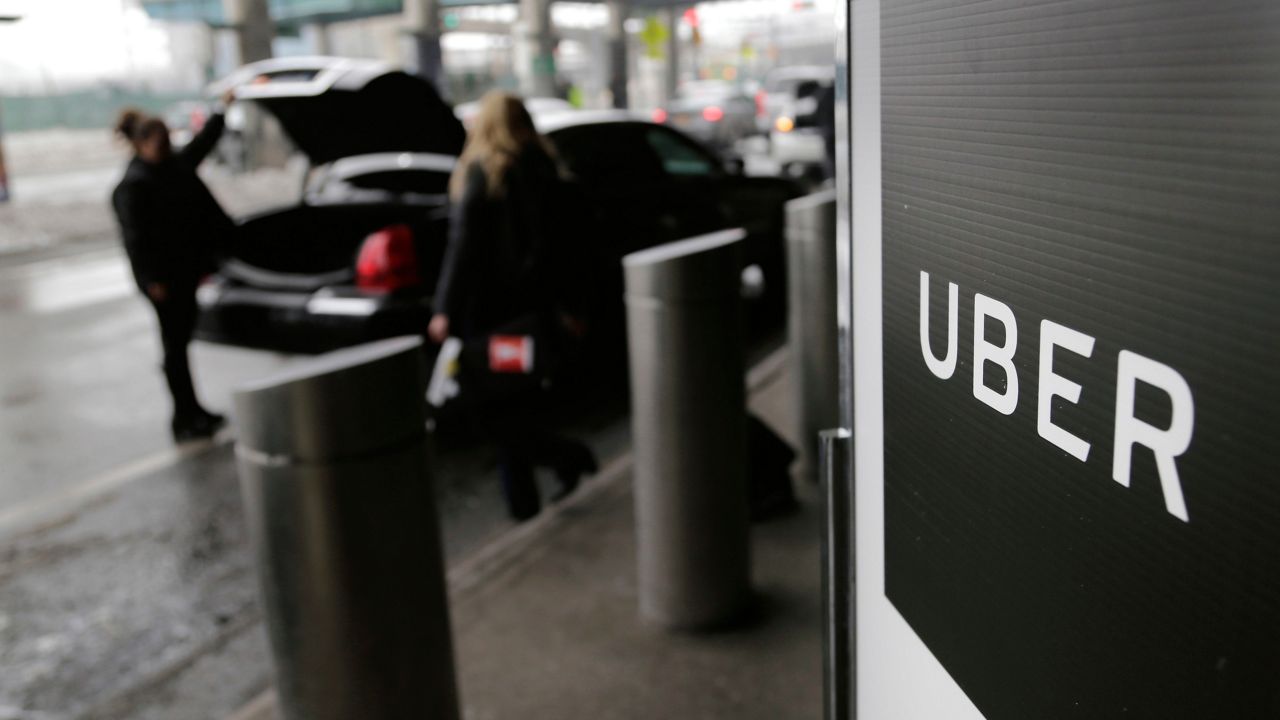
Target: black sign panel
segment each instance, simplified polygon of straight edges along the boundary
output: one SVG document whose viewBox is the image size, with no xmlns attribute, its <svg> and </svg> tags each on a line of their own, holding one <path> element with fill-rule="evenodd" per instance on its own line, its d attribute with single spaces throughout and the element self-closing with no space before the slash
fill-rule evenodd
<svg viewBox="0 0 1280 720">
<path fill-rule="evenodd" d="M 881 3 L 886 596 L 982 712 L 994 720 L 1073 718 L 1280 718 L 1280 307 L 1280 3 L 1234 1 L 887 0 Z"/>
</svg>

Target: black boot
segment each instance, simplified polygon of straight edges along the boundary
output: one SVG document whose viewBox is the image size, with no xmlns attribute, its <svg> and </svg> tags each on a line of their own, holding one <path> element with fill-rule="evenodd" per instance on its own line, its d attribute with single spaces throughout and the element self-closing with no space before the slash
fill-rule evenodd
<svg viewBox="0 0 1280 720">
<path fill-rule="evenodd" d="M 184 442 L 212 437 L 219 429 L 225 425 L 225 416 L 209 412 L 200 407 L 194 411 L 175 416 L 171 424 L 172 435 L 176 442 Z"/>
<path fill-rule="evenodd" d="M 509 514 L 515 521 L 524 521 L 537 515 L 540 510 L 540 499 L 533 473 L 533 467 L 526 462 L 505 459 L 499 462 L 499 472 L 504 496 L 506 500 Z"/>
<path fill-rule="evenodd" d="M 175 442 L 185 442 L 212 437 L 216 431 L 216 427 L 211 425 L 198 416 L 175 417 L 171 424 L 172 435 Z"/>
<path fill-rule="evenodd" d="M 575 491 L 579 485 L 582 475 L 598 473 L 598 463 L 590 448 L 579 442 L 571 442 L 566 449 L 560 462 L 556 464 L 554 469 L 558 480 L 558 488 L 549 496 L 549 501 L 554 503 L 563 500 Z"/>
<path fill-rule="evenodd" d="M 226 417 L 220 414 L 212 413 L 202 408 L 198 410 L 199 423 L 211 429 L 213 433 L 225 426 L 226 422 Z"/>
</svg>

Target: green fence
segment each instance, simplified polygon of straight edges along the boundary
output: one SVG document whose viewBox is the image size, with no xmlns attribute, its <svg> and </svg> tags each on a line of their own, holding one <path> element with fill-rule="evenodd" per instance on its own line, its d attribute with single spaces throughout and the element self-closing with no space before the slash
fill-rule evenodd
<svg viewBox="0 0 1280 720">
<path fill-rule="evenodd" d="M 154 113 L 160 113 L 173 104 L 185 100 L 196 99 L 196 94 L 149 93 L 108 88 L 89 90 L 52 95 L 0 96 L 0 119 L 6 132 L 14 132 L 58 127 L 75 128 L 110 128 L 120 109 L 127 106 L 135 106 Z"/>
</svg>

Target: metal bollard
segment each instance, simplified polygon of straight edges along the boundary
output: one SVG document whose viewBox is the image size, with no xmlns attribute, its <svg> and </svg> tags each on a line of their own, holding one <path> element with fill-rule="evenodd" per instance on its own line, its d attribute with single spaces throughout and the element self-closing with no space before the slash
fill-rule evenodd
<svg viewBox="0 0 1280 720">
<path fill-rule="evenodd" d="M 789 299 L 788 340 L 796 392 L 798 433 L 801 440 L 800 471 L 812 480 L 818 481 L 817 453 L 819 431 L 839 424 L 839 357 L 836 306 L 837 295 L 836 230 L 836 195 L 834 190 L 827 190 L 787 202 L 787 256 Z"/>
<path fill-rule="evenodd" d="M 856 643 L 853 605 L 855 600 L 853 571 L 854 561 L 854 496 L 847 470 L 852 462 L 852 433 L 846 429 L 825 429 L 819 433 L 821 480 L 824 490 L 824 529 L 822 546 L 824 693 L 824 720 L 847 720 L 856 716 Z"/>
<path fill-rule="evenodd" d="M 740 288 L 742 230 L 730 230 L 669 244 L 624 257 L 632 397 L 640 615 L 672 629 L 703 629 L 730 623 L 742 617 L 750 602 L 750 536 L 746 478 L 746 420 Z"/>
<path fill-rule="evenodd" d="M 425 365 L 419 338 L 397 338 L 324 355 L 304 366 L 240 389 L 233 399 L 241 435 L 236 449 L 251 541 L 258 567 L 262 602 L 274 657 L 280 714 L 286 720 L 400 719 L 458 720 L 459 714 L 439 525 L 427 456 L 424 402 Z"/>
</svg>

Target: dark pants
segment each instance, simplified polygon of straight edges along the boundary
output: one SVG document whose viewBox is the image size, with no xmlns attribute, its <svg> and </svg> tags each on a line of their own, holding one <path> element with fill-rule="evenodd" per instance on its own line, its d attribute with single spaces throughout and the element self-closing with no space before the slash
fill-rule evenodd
<svg viewBox="0 0 1280 720">
<path fill-rule="evenodd" d="M 535 467 L 553 468 L 557 473 L 571 471 L 589 451 L 582 443 L 559 434 L 550 428 L 541 409 L 542 399 L 540 391 L 515 392 L 509 395 L 493 392 L 492 387 L 476 387 L 489 384 L 483 376 L 477 380 L 474 376 L 470 381 L 464 381 L 462 398 L 477 429 L 497 446 L 499 470 L 503 493 L 511 516 L 516 519 L 527 519 L 540 511 L 541 502 L 534 475 Z"/>
<path fill-rule="evenodd" d="M 167 285 L 168 295 L 163 302 L 151 301 L 158 317 L 163 351 L 163 370 L 173 401 L 174 414 L 173 419 L 175 425 L 191 421 L 203 412 L 197 399 L 191 375 L 188 356 L 188 347 L 194 331 L 198 311 L 193 286 L 185 287 L 172 283 Z"/>
</svg>

